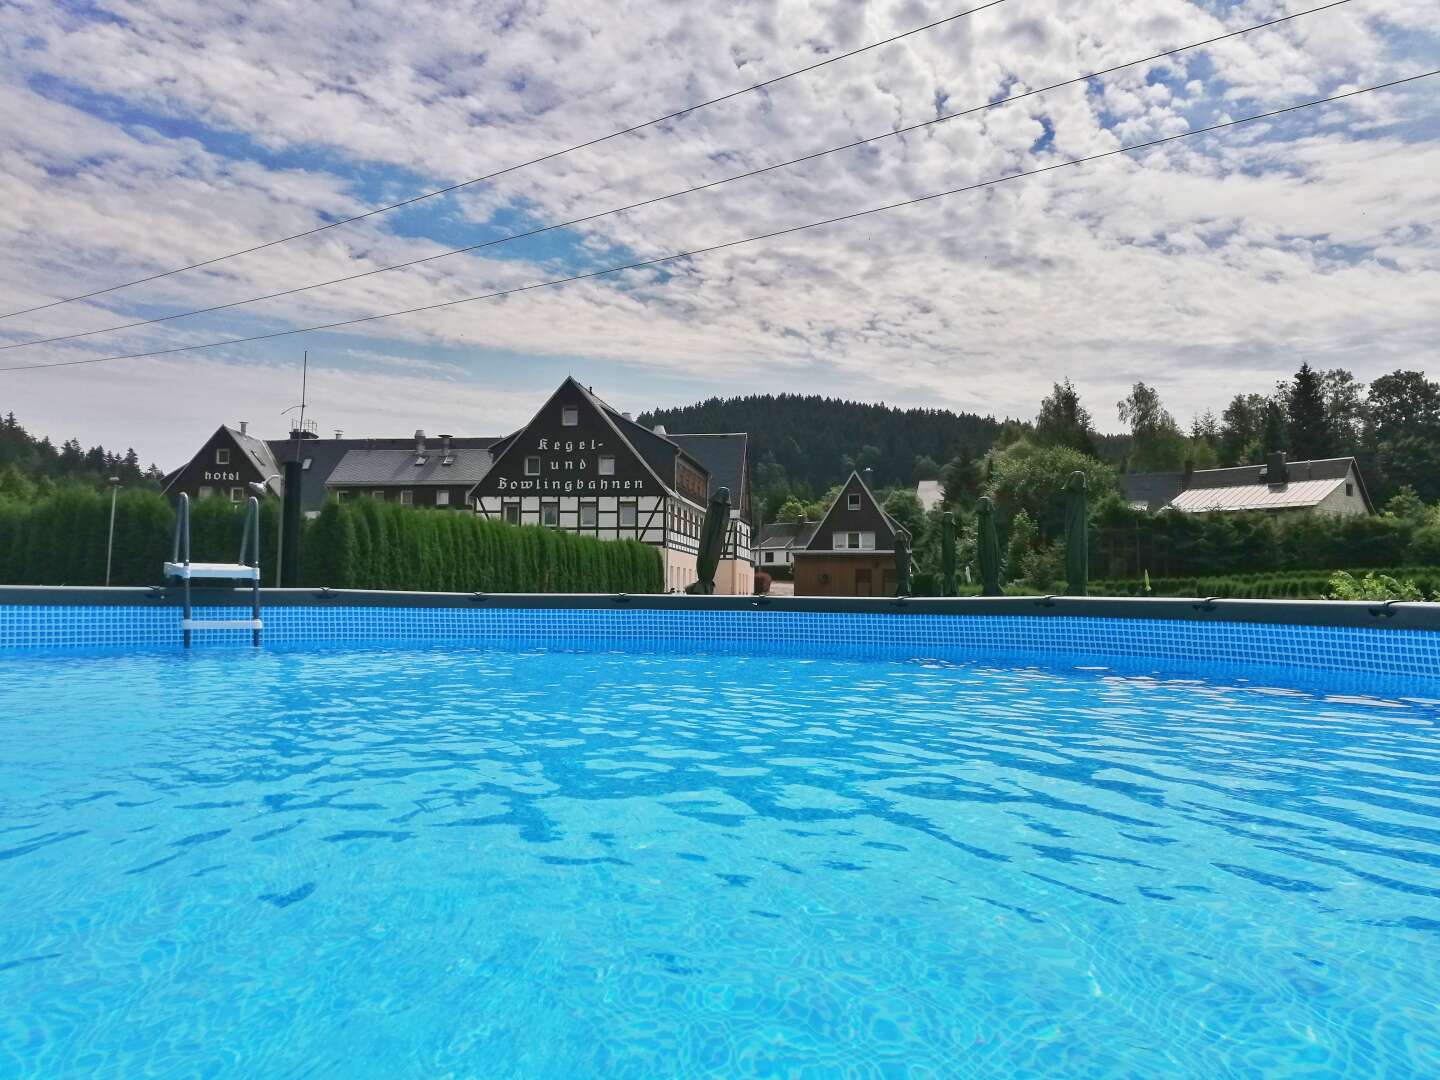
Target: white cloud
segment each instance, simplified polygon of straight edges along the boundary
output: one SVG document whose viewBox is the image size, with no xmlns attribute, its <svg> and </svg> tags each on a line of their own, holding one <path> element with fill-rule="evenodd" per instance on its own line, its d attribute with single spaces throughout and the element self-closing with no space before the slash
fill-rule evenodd
<svg viewBox="0 0 1440 1080">
<path fill-rule="evenodd" d="M 486 392 L 495 371 L 473 356 L 591 359 L 633 371 L 623 390 L 641 408 L 687 390 L 816 389 L 1028 416 L 1052 379 L 1073 377 L 1103 423 L 1129 380 L 1146 377 L 1182 417 L 1273 381 L 1300 363 L 1351 366 L 1364 379 L 1432 356 L 1440 291 L 1440 150 L 1430 85 L 1332 106 L 1324 114 L 1258 125 L 639 272 L 363 326 L 363 338 L 329 340 L 318 370 L 333 380 L 336 423 L 381 434 L 443 424 L 441 398 L 463 406 L 448 426 L 487 433 L 517 423 L 550 387 L 552 366 L 506 371 L 505 392 Z M 648 5 L 384 3 L 355 7 L 153 0 L 102 4 L 106 18 L 35 3 L 0 10 L 0 245 L 0 290 L 9 311 L 250 245 L 413 192 L 396 168 L 441 184 L 482 174 L 939 17 L 941 10 L 913 3 Z M 448 202 L 444 242 L 416 237 L 401 215 L 386 215 L 192 273 L 0 323 L 0 342 L 89 328 L 326 279 L 470 243 L 495 212 L 520 210 L 540 224 L 605 209 L 876 133 L 970 105 L 1237 28 L 1292 8 L 1259 0 L 1227 6 L 1172 0 L 1019 0 L 652 129 L 510 174 Z M 1109 77 L 1099 89 L 1076 87 L 583 227 L 587 249 L 652 257 L 895 201 L 1404 75 L 1440 57 L 1440 0 L 1366 0 L 1153 66 Z M 294 393 L 276 360 L 306 343 L 287 338 L 269 345 L 0 378 L 0 402 L 39 429 L 126 444 L 171 464 L 190 439 L 254 400 L 256 416 Z M 256 306 L 274 327 L 326 322 L 524 284 L 567 272 L 565 259 L 523 242 Z M 249 328 L 229 316 L 118 333 L 66 345 L 0 352 L 1 361 L 67 359 L 214 340 Z"/>
</svg>

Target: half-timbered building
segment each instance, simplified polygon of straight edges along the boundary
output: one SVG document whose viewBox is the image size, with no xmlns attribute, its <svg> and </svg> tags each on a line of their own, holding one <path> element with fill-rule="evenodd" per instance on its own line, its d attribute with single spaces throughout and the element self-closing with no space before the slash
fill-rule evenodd
<svg viewBox="0 0 1440 1080">
<path fill-rule="evenodd" d="M 573 379 L 568 377 L 525 427 L 491 446 L 492 463 L 487 475 L 473 488 L 472 499 L 480 514 L 518 525 L 540 525 L 610 540 L 632 539 L 661 548 L 667 589 L 681 590 L 695 581 L 699 539 L 709 497 L 720 484 L 699 458 L 707 453 L 683 446 L 678 438 L 646 427 L 611 407 Z M 727 478 L 740 486 L 731 492 L 733 515 L 726 563 L 717 574 L 717 591 L 729 593 L 753 590 L 749 527 L 744 515 L 745 485 L 742 441 L 739 463 Z M 733 454 L 733 447 L 716 446 L 711 452 Z"/>
</svg>

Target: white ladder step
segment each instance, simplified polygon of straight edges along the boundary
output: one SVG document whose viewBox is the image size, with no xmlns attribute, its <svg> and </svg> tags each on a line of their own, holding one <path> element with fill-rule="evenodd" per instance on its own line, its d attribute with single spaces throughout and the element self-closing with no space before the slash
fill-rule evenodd
<svg viewBox="0 0 1440 1080">
<path fill-rule="evenodd" d="M 242 629 L 259 630 L 263 628 L 263 621 L 257 618 L 252 619 L 181 619 L 182 630 L 217 629 Z"/>
<path fill-rule="evenodd" d="M 194 562 L 188 563 L 166 562 L 164 566 L 165 576 L 181 578 L 244 579 L 259 579 L 259 568 L 243 564 L 203 563 Z"/>
</svg>

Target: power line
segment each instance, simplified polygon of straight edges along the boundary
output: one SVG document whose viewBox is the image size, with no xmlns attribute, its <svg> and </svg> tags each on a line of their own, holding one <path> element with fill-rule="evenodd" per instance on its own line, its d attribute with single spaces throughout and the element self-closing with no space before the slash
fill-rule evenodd
<svg viewBox="0 0 1440 1080">
<path fill-rule="evenodd" d="M 1333 0 L 1324 4 L 1186 45 L 1029 91 L 1016 94 L 810 154 L 600 212 L 386 266 L 374 268 L 333 279 L 178 313 L 90 330 L 0 345 L 1 351 L 72 340 L 231 309 L 411 267 L 590 222 L 747 179 L 964 117 L 1186 52 L 1340 6 L 1351 0 Z"/>
<path fill-rule="evenodd" d="M 443 309 L 477 301 L 494 299 L 667 263 L 878 214 L 1095 161 L 1157 147 L 1191 137 L 1227 129 L 1411 83 L 1440 74 L 1440 68 L 1434 70 L 1355 90 L 1185 132 L 951 189 L 731 241 L 569 276 L 402 310 L 226 340 L 134 353 L 40 364 L 0 367 L 1 373 L 79 366 L 119 360 L 160 356 L 273 339 L 305 333 L 331 330 L 396 317 Z"/>
<path fill-rule="evenodd" d="M 232 258 L 256 252 L 362 220 L 483 182 L 676 119 L 706 108 L 776 84 L 949 23 L 999 5 L 1006 0 L 990 0 L 974 7 L 778 76 L 676 110 L 659 117 L 572 145 L 484 175 L 444 187 L 307 230 L 176 268 L 89 292 L 2 314 L 0 319 L 6 319 L 113 292 L 207 266 Z"/>
</svg>

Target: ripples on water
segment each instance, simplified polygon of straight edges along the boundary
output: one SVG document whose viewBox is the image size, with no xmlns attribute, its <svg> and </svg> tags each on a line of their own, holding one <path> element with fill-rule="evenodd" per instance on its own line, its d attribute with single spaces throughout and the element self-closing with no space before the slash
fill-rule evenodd
<svg viewBox="0 0 1440 1080">
<path fill-rule="evenodd" d="M 800 660 L 442 651 L 0 660 L 0 1076 L 107 1075 L 605 1077 L 730 1076 L 1402 1076 L 1440 1073 L 1440 704 L 1416 698 L 1383 701 L 1066 672 Z"/>
</svg>

